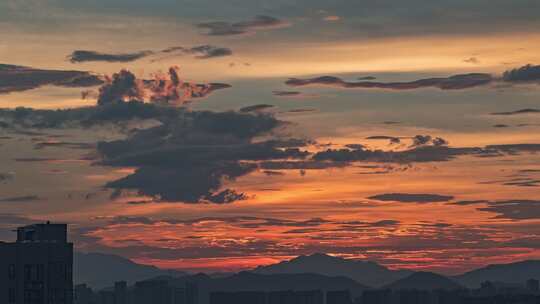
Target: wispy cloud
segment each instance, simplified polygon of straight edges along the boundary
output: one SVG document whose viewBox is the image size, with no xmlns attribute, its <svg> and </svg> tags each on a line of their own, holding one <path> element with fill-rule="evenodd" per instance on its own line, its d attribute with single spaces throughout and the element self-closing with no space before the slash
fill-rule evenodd
<svg viewBox="0 0 540 304">
<path fill-rule="evenodd" d="M 540 65 L 528 65 L 504 72 L 502 75 L 498 76 L 486 73 L 478 73 L 460 74 L 447 77 L 426 78 L 408 82 L 387 82 L 365 81 L 346 81 L 341 78 L 332 76 L 324 76 L 304 79 L 296 78 L 292 78 L 286 81 L 285 84 L 294 87 L 317 85 L 329 86 L 346 89 L 378 89 L 401 90 L 412 90 L 426 88 L 437 88 L 443 90 L 462 90 L 494 84 L 509 84 L 507 85 L 522 83 L 536 83 L 540 82 Z"/>
<path fill-rule="evenodd" d="M 67 57 L 73 63 L 96 62 L 96 61 L 109 62 L 118 62 L 122 63 L 134 61 L 148 57 L 156 57 L 151 61 L 157 61 L 165 58 L 186 55 L 190 55 L 197 59 L 209 59 L 234 55 L 233 51 L 229 48 L 210 45 L 198 45 L 200 46 L 189 47 L 177 46 L 157 51 L 146 50 L 128 53 L 108 53 L 86 50 L 76 50 Z"/>
<path fill-rule="evenodd" d="M 267 30 L 281 28 L 290 26 L 291 24 L 287 22 L 271 16 L 259 15 L 250 20 L 235 22 L 234 23 L 221 21 L 200 23 L 196 27 L 207 30 L 206 35 L 215 36 L 226 36 L 239 35 L 249 33 L 253 33 L 257 31 Z"/>
<path fill-rule="evenodd" d="M 0 94 L 29 90 L 47 85 L 51 85 L 65 87 L 90 87 L 99 85 L 103 83 L 103 80 L 98 76 L 85 71 L 61 70 L 46 70 L 14 65 L 0 64 Z"/>
</svg>

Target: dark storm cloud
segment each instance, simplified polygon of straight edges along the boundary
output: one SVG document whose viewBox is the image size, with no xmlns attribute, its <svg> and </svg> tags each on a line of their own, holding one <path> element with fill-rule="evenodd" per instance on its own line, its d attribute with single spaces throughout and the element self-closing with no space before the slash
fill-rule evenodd
<svg viewBox="0 0 540 304">
<path fill-rule="evenodd" d="M 298 150 L 297 146 L 307 144 L 302 140 L 274 140 L 258 143 L 250 143 L 254 137 L 270 132 L 282 123 L 269 115 L 261 114 L 245 114 L 233 112 L 216 113 L 212 112 L 190 112 L 180 108 L 166 107 L 132 101 L 106 104 L 100 106 L 59 111 L 22 109 L 16 110 L 3 110 L 0 114 L 2 118 L 8 116 L 16 124 L 55 128 L 61 128 L 72 125 L 93 126 L 105 123 L 118 123 L 133 119 L 154 119 L 160 122 L 160 126 L 134 131 L 127 139 L 98 143 L 97 148 L 101 156 L 101 164 L 109 166 L 130 166 L 138 168 L 133 174 L 109 183 L 105 186 L 119 191 L 134 190 L 144 195 L 151 196 L 158 201 L 179 201 L 189 203 L 208 202 L 221 204 L 246 199 L 246 195 L 238 193 L 231 189 L 221 189 L 223 182 L 245 175 L 257 169 L 257 165 L 243 162 L 288 159 L 304 159 L 309 153 Z M 16 161 L 36 161 L 51 162 L 62 161 L 57 159 L 25 158 Z M 73 147 L 82 147 L 76 143 Z"/>
<path fill-rule="evenodd" d="M 230 143 L 225 146 L 213 143 L 174 147 L 173 141 L 161 143 L 162 148 L 158 148 L 148 145 L 134 144 L 138 152 L 123 152 L 117 147 L 118 143 L 107 144 L 102 142 L 99 147 L 100 151 L 111 158 L 106 158 L 103 164 L 115 166 L 136 166 L 140 167 L 135 173 L 127 177 L 107 184 L 107 187 L 115 189 L 137 189 L 140 194 L 155 197 L 165 201 L 178 201 L 192 203 L 208 201 L 214 203 L 227 203 L 248 198 L 244 195 L 228 189 L 218 192 L 224 180 L 233 180 L 238 177 L 246 175 L 256 169 L 256 165 L 239 163 L 238 160 L 254 160 L 276 158 L 303 157 L 302 153 L 296 150 L 290 152 L 278 150 L 269 145 L 241 144 Z M 208 139 L 214 137 L 208 134 Z M 131 144 L 125 143 L 126 148 Z"/>
<path fill-rule="evenodd" d="M 46 70 L 20 66 L 0 64 L 0 94 L 29 90 L 37 88 L 42 86 L 49 85 L 68 87 L 86 87 L 101 85 L 103 82 L 99 77 L 88 72 L 80 71 L 52 70 Z"/>
<path fill-rule="evenodd" d="M 207 203 L 224 204 L 246 199 L 246 195 L 242 193 L 238 193 L 231 189 L 219 190 L 224 180 L 232 180 L 238 177 L 245 175 L 253 170 L 253 167 L 230 164 L 209 165 L 203 168 L 201 163 L 198 167 L 184 166 L 176 166 L 171 169 L 160 167 L 154 167 L 148 166 L 137 169 L 135 173 L 119 180 L 107 183 L 106 187 L 119 190 L 126 190 L 131 189 L 136 190 L 141 195 L 151 196 L 163 201 L 194 203 Z"/>
<path fill-rule="evenodd" d="M 91 62 L 95 61 L 116 62 L 129 62 L 137 60 L 148 56 L 154 53 L 151 51 L 142 51 L 133 53 L 115 54 L 111 54 L 103 53 L 95 51 L 83 50 L 75 50 L 68 58 L 72 63 Z"/>
<path fill-rule="evenodd" d="M 122 167 L 127 166 L 138 167 L 135 173 L 119 180 L 108 183 L 107 187 L 118 190 L 136 190 L 142 195 L 150 196 L 163 201 L 194 203 L 200 202 L 225 203 L 246 199 L 247 196 L 229 189 L 221 190 L 224 180 L 232 180 L 256 170 L 258 165 L 242 161 L 257 161 L 279 159 L 303 159 L 309 154 L 296 148 L 284 148 L 285 141 L 271 141 L 259 143 L 251 143 L 251 138 L 270 132 L 282 123 L 269 115 L 261 114 L 245 114 L 233 112 L 216 113 L 212 112 L 182 112 L 166 120 L 162 120 L 162 125 L 134 133 L 125 140 L 99 143 L 98 150 L 102 156 L 104 165 Z"/>
<path fill-rule="evenodd" d="M 525 109 L 518 110 L 514 111 L 504 112 L 499 112 L 491 113 L 491 115 L 508 116 L 512 115 L 529 114 L 535 114 L 540 113 L 540 109 L 527 108 Z"/>
<path fill-rule="evenodd" d="M 522 67 L 507 71 L 503 75 L 503 80 L 507 82 L 517 83 L 522 82 L 540 82 L 540 65 L 533 65 L 529 64 Z"/>
<path fill-rule="evenodd" d="M 215 36 L 222 36 L 239 35 L 254 32 L 261 30 L 266 30 L 280 28 L 291 25 L 287 22 L 271 16 L 259 15 L 250 20 L 232 23 L 219 21 L 215 22 L 198 23 L 196 27 L 207 30 L 206 35 Z"/>
<path fill-rule="evenodd" d="M 257 165 L 248 161 L 303 159 L 310 154 L 297 148 L 306 144 L 304 140 L 287 139 L 253 143 L 255 137 L 270 133 L 283 123 L 270 115 L 259 113 L 215 112 L 189 111 L 182 108 L 168 107 L 169 100 L 186 102 L 185 98 L 202 97 L 212 91 L 211 86 L 185 83 L 180 80 L 176 68 L 171 68 L 168 75 L 149 80 L 140 80 L 128 71 L 122 71 L 106 79 L 106 83 L 101 87 L 97 106 L 63 110 L 37 110 L 22 108 L 0 110 L 0 117 L 14 125 L 27 128 L 61 128 L 76 126 L 88 127 L 106 123 L 117 124 L 131 120 L 153 119 L 159 122 L 158 126 L 133 131 L 125 140 L 97 143 L 101 164 L 108 166 L 129 166 L 137 168 L 134 173 L 118 180 L 110 182 L 104 185 L 120 194 L 126 190 L 133 190 L 142 195 L 150 196 L 156 201 L 224 204 L 248 198 L 245 194 L 222 188 L 223 183 L 245 175 L 257 169 Z M 87 144 L 55 142 L 45 143 L 37 147 L 66 146 L 80 148 L 91 148 Z M 67 160 L 44 158 L 20 158 L 16 161 L 32 161 L 55 162 Z M 149 98 L 151 103 L 145 103 L 136 100 L 144 97 Z"/>
<path fill-rule="evenodd" d="M 291 78 L 285 82 L 287 85 L 295 87 L 314 85 L 325 85 L 348 89 L 359 88 L 363 88 L 367 89 L 372 88 L 399 90 L 408 90 L 424 88 L 438 88 L 442 90 L 457 90 L 483 86 L 491 83 L 494 79 L 493 75 L 480 73 L 473 73 L 471 74 L 466 74 L 456 75 L 445 78 L 434 78 L 422 79 L 410 82 L 391 82 L 387 83 L 370 81 L 348 82 L 340 78 L 331 76 L 325 76 L 308 79 Z"/>
<path fill-rule="evenodd" d="M 409 203 L 428 203 L 443 202 L 447 202 L 455 198 L 452 196 L 433 194 L 420 194 L 398 193 L 390 193 L 388 194 L 382 194 L 369 197 L 368 199 L 382 201 L 391 201 Z"/>
</svg>

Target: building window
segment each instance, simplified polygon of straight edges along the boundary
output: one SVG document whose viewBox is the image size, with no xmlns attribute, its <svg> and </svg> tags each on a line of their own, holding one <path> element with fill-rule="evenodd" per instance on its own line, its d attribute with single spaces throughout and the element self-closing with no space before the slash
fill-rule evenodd
<svg viewBox="0 0 540 304">
<path fill-rule="evenodd" d="M 70 281 L 72 278 L 72 267 L 70 265 L 66 265 L 65 278 L 66 281 Z"/>
<path fill-rule="evenodd" d="M 44 266 L 43 264 L 40 264 L 36 265 L 36 280 L 39 281 L 43 281 L 44 270 Z"/>
<path fill-rule="evenodd" d="M 14 288 L 10 288 L 8 294 L 8 303 L 16 303 L 16 292 Z"/>
<path fill-rule="evenodd" d="M 10 264 L 8 268 L 8 278 L 12 280 L 16 278 L 16 265 L 14 264 Z"/>
<path fill-rule="evenodd" d="M 24 265 L 24 277 L 25 281 L 31 281 L 32 279 L 32 265 L 28 264 Z"/>
</svg>

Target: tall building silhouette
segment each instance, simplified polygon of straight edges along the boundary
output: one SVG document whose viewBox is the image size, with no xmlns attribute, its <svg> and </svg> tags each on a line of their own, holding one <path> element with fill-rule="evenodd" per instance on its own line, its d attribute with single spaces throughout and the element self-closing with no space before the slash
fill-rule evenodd
<svg viewBox="0 0 540 304">
<path fill-rule="evenodd" d="M 531 292 L 538 293 L 540 290 L 540 281 L 536 279 L 528 279 L 526 283 L 527 289 Z"/>
<path fill-rule="evenodd" d="M 114 288 L 114 292 L 115 304 L 128 304 L 128 299 L 127 282 L 123 281 L 118 281 L 120 282 L 115 282 Z"/>
<path fill-rule="evenodd" d="M 73 276 L 72 272 L 73 258 L 73 244 L 67 241 L 67 224 L 52 224 L 48 222 L 44 224 L 36 224 L 18 228 L 16 242 L 8 243 L 0 242 L 0 290 L 0 303 L 13 304 L 73 304 Z"/>
</svg>

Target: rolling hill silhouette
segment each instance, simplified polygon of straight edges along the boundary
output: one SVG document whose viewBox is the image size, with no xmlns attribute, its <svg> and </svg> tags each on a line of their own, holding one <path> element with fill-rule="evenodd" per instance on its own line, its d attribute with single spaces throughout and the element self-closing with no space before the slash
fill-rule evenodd
<svg viewBox="0 0 540 304">
<path fill-rule="evenodd" d="M 85 283 L 90 286 L 97 289 L 113 286 L 115 281 L 126 281 L 129 283 L 133 283 L 137 281 L 149 279 L 157 276 L 166 275 L 180 276 L 187 274 L 179 271 L 160 269 L 154 266 L 143 265 L 135 263 L 128 259 L 118 256 L 99 253 L 86 253 L 74 252 L 74 258 L 73 271 L 75 284 L 81 283 Z"/>
<path fill-rule="evenodd" d="M 405 277 L 414 272 L 407 270 L 391 270 L 374 262 L 350 260 L 319 253 L 306 256 L 303 255 L 288 261 L 284 261 L 273 265 L 258 267 L 251 272 L 262 274 L 280 274 L 311 273 L 320 274 L 328 276 L 344 276 L 352 279 L 364 285 L 375 287 L 380 287 Z"/>
</svg>

